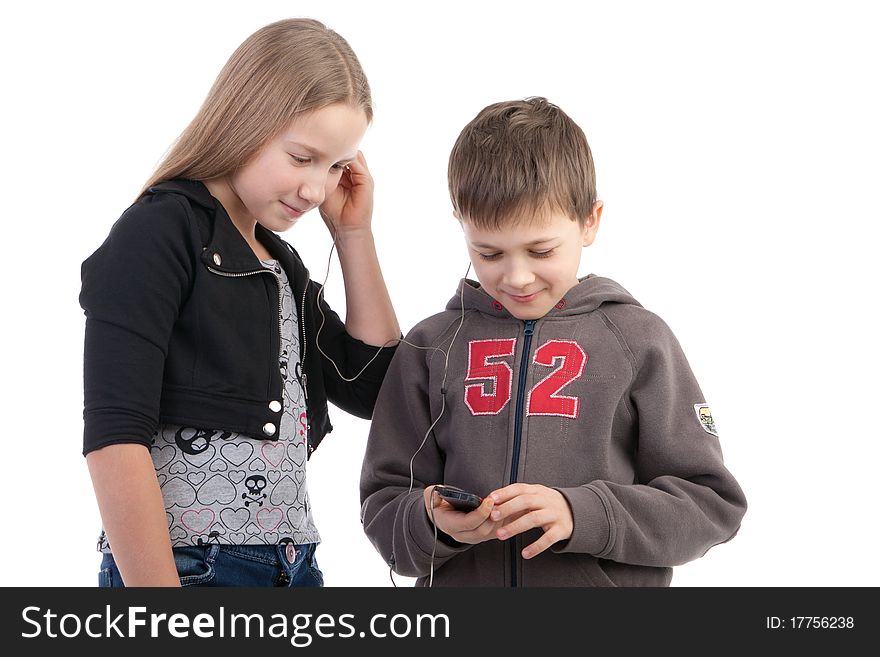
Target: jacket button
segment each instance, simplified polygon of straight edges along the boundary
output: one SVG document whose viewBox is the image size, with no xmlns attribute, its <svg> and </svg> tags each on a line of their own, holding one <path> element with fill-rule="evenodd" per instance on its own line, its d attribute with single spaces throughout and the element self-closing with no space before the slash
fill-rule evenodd
<svg viewBox="0 0 880 657">
<path fill-rule="evenodd" d="M 269 403 L 269 408 L 272 412 L 276 413 L 280 411 L 282 407 L 281 403 L 276 400 L 274 400 Z"/>
<path fill-rule="evenodd" d="M 215 264 L 215 265 L 220 266 L 222 263 L 222 259 L 220 255 L 220 254 L 215 252 L 213 255 L 213 260 Z"/>
<path fill-rule="evenodd" d="M 275 433 L 276 429 L 275 425 L 270 422 L 263 425 L 262 429 L 264 433 L 269 436 L 273 435 Z"/>
</svg>

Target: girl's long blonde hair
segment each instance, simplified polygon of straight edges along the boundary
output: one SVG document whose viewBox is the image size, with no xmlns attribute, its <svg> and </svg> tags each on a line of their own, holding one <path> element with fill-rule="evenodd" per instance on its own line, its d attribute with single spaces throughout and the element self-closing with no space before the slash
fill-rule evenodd
<svg viewBox="0 0 880 657">
<path fill-rule="evenodd" d="M 226 176 L 248 162 L 266 142 L 291 123 L 297 115 L 335 103 L 342 102 L 363 110 L 368 120 L 372 121 L 372 103 L 369 85 L 360 63 L 350 46 L 342 37 L 319 22 L 311 19 L 287 19 L 265 26 L 246 39 L 236 50 L 222 69 L 197 114 L 169 150 L 141 191 L 141 195 L 157 183 L 175 178 L 185 178 L 203 181 Z"/>
</svg>

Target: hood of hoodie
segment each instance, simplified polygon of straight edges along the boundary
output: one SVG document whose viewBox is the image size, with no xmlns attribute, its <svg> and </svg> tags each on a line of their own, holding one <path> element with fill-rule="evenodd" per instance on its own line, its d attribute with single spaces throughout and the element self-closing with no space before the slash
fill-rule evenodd
<svg viewBox="0 0 880 657">
<path fill-rule="evenodd" d="M 569 290 L 544 317 L 565 317 L 592 312 L 606 303 L 641 305 L 629 292 L 616 282 L 610 279 L 590 274 Z M 446 309 L 459 311 L 463 304 L 465 310 L 475 310 L 494 317 L 516 319 L 501 303 L 489 295 L 478 282 L 470 279 L 462 279 L 454 295 L 446 305 Z"/>
</svg>

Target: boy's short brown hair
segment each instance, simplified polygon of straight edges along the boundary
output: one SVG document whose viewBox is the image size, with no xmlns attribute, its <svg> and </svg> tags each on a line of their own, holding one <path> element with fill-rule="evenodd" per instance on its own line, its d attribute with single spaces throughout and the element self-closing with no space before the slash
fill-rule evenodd
<svg viewBox="0 0 880 657">
<path fill-rule="evenodd" d="M 563 212 L 583 225 L 597 199 L 594 164 L 588 143 L 581 128 L 558 107 L 541 97 L 532 97 L 522 100 L 499 102 L 484 108 L 461 132 L 451 152 L 448 170 L 449 190 L 453 206 L 459 217 L 482 228 L 497 229 L 512 221 L 528 219 L 549 209 Z"/>
</svg>

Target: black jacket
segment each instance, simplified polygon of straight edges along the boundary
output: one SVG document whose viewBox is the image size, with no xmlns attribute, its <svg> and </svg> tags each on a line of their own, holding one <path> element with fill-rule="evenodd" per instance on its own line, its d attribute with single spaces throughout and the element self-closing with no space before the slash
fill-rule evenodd
<svg viewBox="0 0 880 657">
<path fill-rule="evenodd" d="M 86 316 L 84 367 L 84 454 L 113 443 L 142 443 L 148 447 L 159 424 L 167 423 L 214 430 L 223 429 L 277 441 L 283 401 L 280 356 L 279 282 L 276 274 L 263 267 L 222 206 L 199 181 L 176 180 L 157 185 L 123 213 L 100 248 L 83 262 L 80 301 Z M 307 393 L 309 455 L 331 429 L 327 400 L 358 417 L 369 418 L 394 349 L 386 348 L 354 382 L 345 382 L 316 348 L 316 334 L 322 320 L 318 312 L 318 283 L 312 282 L 298 253 L 285 241 L 257 223 L 255 235 L 287 272 L 298 308 L 303 368 L 293 373 Z M 320 336 L 321 349 L 331 356 L 347 379 L 356 375 L 378 350 L 348 335 L 340 318 L 321 300 L 325 320 Z"/>
</svg>

